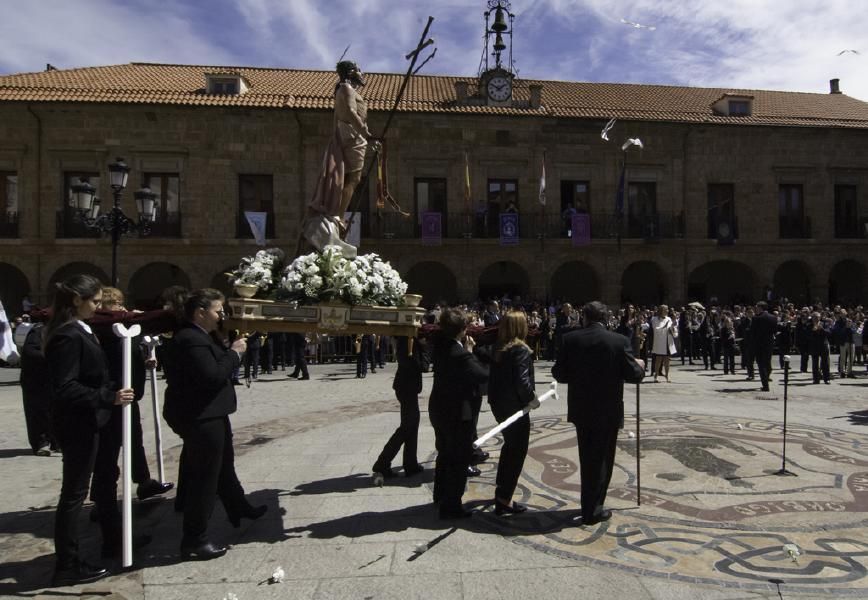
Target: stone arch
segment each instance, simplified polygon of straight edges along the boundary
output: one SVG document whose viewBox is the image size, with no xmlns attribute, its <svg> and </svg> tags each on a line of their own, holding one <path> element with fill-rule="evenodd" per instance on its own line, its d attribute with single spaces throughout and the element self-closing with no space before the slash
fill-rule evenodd
<svg viewBox="0 0 868 600">
<path fill-rule="evenodd" d="M 667 297 L 666 280 L 666 274 L 658 264 L 652 261 L 638 261 L 631 264 L 623 271 L 621 281 L 621 303 L 630 302 L 638 306 L 649 306 L 661 304 L 671 300 Z"/>
<path fill-rule="evenodd" d="M 773 291 L 778 298 L 786 298 L 798 306 L 804 306 L 810 302 L 811 296 L 812 273 L 810 267 L 803 261 L 796 259 L 783 262 L 775 271 L 773 278 Z"/>
<path fill-rule="evenodd" d="M 857 305 L 866 303 L 866 268 L 865 264 L 853 259 L 845 259 L 835 264 L 829 272 L 829 304 Z"/>
<path fill-rule="evenodd" d="M 229 278 L 225 274 L 235 270 L 238 266 L 237 263 L 226 267 L 215 274 L 211 279 L 209 286 L 222 292 L 226 298 L 231 298 L 234 294 L 233 288 Z"/>
<path fill-rule="evenodd" d="M 412 266 L 403 277 L 408 286 L 407 292 L 422 295 L 422 305 L 430 307 L 437 303 L 455 304 L 457 300 L 457 280 L 455 274 L 447 267 L 438 261 L 422 261 Z"/>
<path fill-rule="evenodd" d="M 8 318 L 12 320 L 22 313 L 22 301 L 24 297 L 30 294 L 31 290 L 29 282 L 25 274 L 15 266 L 7 263 L 0 263 L 0 300 L 2 302 Z"/>
<path fill-rule="evenodd" d="M 529 277 L 527 271 L 520 265 L 512 261 L 503 260 L 492 263 L 482 271 L 478 279 L 478 292 L 479 298 L 486 299 L 493 297 L 499 298 L 505 295 L 526 297 L 529 289 Z"/>
<path fill-rule="evenodd" d="M 589 264 L 579 261 L 568 261 L 559 266 L 552 275 L 550 282 L 551 298 L 557 301 L 569 302 L 578 307 L 591 300 L 599 300 L 601 296 L 600 280 L 594 268 Z"/>
<path fill-rule="evenodd" d="M 709 262 L 699 266 L 692 271 L 688 279 L 688 299 L 708 303 L 711 299 L 715 299 L 721 304 L 747 303 L 755 300 L 757 287 L 756 282 L 756 274 L 750 267 L 740 262 L 728 260 L 718 260 Z"/>
<path fill-rule="evenodd" d="M 92 263 L 81 261 L 77 261 L 65 265 L 59 268 L 50 278 L 48 283 L 47 298 L 49 302 L 53 301 L 55 285 L 57 282 L 61 282 L 72 276 L 81 274 L 90 275 L 98 279 L 105 285 L 110 285 L 110 279 L 107 273 Z"/>
<path fill-rule="evenodd" d="M 190 289 L 191 284 L 189 276 L 179 267 L 170 263 L 162 262 L 154 262 L 146 265 L 137 270 L 131 278 L 126 297 L 127 308 L 150 309 L 161 308 L 159 299 L 163 290 L 170 286 L 179 285 Z"/>
</svg>

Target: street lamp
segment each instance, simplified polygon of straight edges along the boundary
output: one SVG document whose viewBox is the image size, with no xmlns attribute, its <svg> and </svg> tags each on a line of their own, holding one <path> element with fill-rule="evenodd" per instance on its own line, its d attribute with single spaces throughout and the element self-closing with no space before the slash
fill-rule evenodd
<svg viewBox="0 0 868 600">
<path fill-rule="evenodd" d="M 75 210 L 74 219 L 90 229 L 111 235 L 112 247 L 112 264 L 111 275 L 112 287 L 118 285 L 117 264 L 117 254 L 120 237 L 131 232 L 138 231 L 145 235 L 149 233 L 157 211 L 156 195 L 148 188 L 143 188 L 135 192 L 138 214 L 138 221 L 133 221 L 126 216 L 120 206 L 121 194 L 127 185 L 130 168 L 120 157 L 114 162 L 108 165 L 110 186 L 113 194 L 113 206 L 109 212 L 100 215 L 100 201 L 96 197 L 96 189 L 84 178 L 72 186 L 72 199 L 71 204 Z"/>
</svg>

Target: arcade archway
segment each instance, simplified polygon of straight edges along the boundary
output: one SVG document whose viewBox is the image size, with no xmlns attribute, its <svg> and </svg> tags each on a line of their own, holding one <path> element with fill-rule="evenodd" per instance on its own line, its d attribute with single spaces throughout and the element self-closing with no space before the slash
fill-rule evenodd
<svg viewBox="0 0 868 600">
<path fill-rule="evenodd" d="M 161 262 L 155 262 L 144 266 L 136 271 L 131 278 L 127 295 L 127 308 L 149 309 L 160 308 L 159 301 L 162 291 L 169 286 L 179 285 L 187 288 L 191 285 L 189 277 L 181 268 L 169 263 Z"/>
<path fill-rule="evenodd" d="M 494 298 L 500 298 L 505 295 L 526 297 L 529 286 L 529 278 L 525 269 L 515 262 L 509 261 L 497 261 L 484 269 L 480 275 L 478 281 L 479 298 L 485 299 Z"/>
<path fill-rule="evenodd" d="M 829 274 L 829 304 L 853 305 L 864 304 L 866 299 L 866 268 L 864 264 L 852 259 L 845 259 L 834 265 Z"/>
<path fill-rule="evenodd" d="M 55 284 L 64 280 L 72 276 L 81 274 L 90 275 L 96 278 L 105 285 L 110 285 L 110 279 L 107 273 L 100 268 L 90 263 L 81 261 L 67 264 L 57 270 L 50 278 L 48 283 L 47 298 L 50 303 L 54 297 Z"/>
<path fill-rule="evenodd" d="M 800 307 L 810 302 L 811 271 L 809 266 L 801 260 L 790 260 L 781 264 L 774 273 L 773 282 L 773 290 L 778 298 L 786 298 Z"/>
<path fill-rule="evenodd" d="M 407 293 L 422 294 L 422 305 L 430 307 L 438 303 L 454 304 L 457 300 L 457 281 L 455 276 L 449 268 L 436 261 L 423 261 L 411 267 L 403 278 L 408 286 Z"/>
<path fill-rule="evenodd" d="M 631 264 L 624 270 L 621 280 L 621 303 L 629 302 L 639 306 L 651 306 L 667 302 L 666 275 L 660 266 L 651 261 L 639 261 Z"/>
<path fill-rule="evenodd" d="M 27 278 L 21 270 L 11 264 L 5 263 L 0 263 L 0 300 L 2 302 L 8 318 L 12 320 L 22 313 L 22 299 L 31 293 L 30 285 Z"/>
<path fill-rule="evenodd" d="M 601 296 L 600 283 L 599 278 L 594 268 L 587 264 L 579 261 L 570 261 L 559 266 L 551 276 L 550 285 L 550 295 L 553 300 L 560 302 L 569 302 L 578 307 L 591 300 L 599 300 Z"/>
<path fill-rule="evenodd" d="M 707 263 L 698 267 L 692 271 L 688 279 L 688 299 L 701 301 L 707 303 L 715 300 L 720 304 L 746 303 L 755 300 L 756 286 L 756 276 L 753 270 L 745 264 L 734 261 L 721 260 Z"/>
</svg>

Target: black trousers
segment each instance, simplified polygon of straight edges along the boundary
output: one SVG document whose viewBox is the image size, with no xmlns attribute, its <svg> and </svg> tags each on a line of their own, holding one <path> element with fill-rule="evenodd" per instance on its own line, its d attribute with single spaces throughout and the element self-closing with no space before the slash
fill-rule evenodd
<svg viewBox="0 0 868 600">
<path fill-rule="evenodd" d="M 247 506 L 243 488 L 235 472 L 231 425 L 227 416 L 194 422 L 185 432 L 183 452 L 184 510 L 183 531 L 185 544 L 195 544 L 207 541 L 207 527 L 218 495 L 228 516 L 239 515 Z"/>
<path fill-rule="evenodd" d="M 767 347 L 763 348 L 757 348 L 756 353 L 757 370 L 758 370 L 761 382 L 762 388 L 768 388 L 771 369 L 771 363 L 773 351 L 771 347 Z"/>
<path fill-rule="evenodd" d="M 292 360 L 294 367 L 292 375 L 296 376 L 300 373 L 304 377 L 308 377 L 309 375 L 308 369 L 305 357 L 305 348 L 306 344 L 304 336 L 300 334 L 293 333 L 289 334 L 292 351 Z"/>
<path fill-rule="evenodd" d="M 245 379 L 249 379 L 251 376 L 251 368 L 252 370 L 252 375 L 255 379 L 258 376 L 260 365 L 261 349 L 262 345 L 258 345 L 254 346 L 249 346 L 245 354 L 244 361 L 244 375 Z"/>
<path fill-rule="evenodd" d="M 800 360 L 800 370 L 802 373 L 806 373 L 808 369 L 808 365 L 809 361 L 810 353 L 807 346 L 799 346 Z"/>
<path fill-rule="evenodd" d="M 403 444 L 403 464 L 404 470 L 418 466 L 417 451 L 417 442 L 420 417 L 418 394 L 403 394 L 395 392 L 400 405 L 400 425 L 388 440 L 376 461 L 377 466 L 389 467 L 396 456 Z"/>
<path fill-rule="evenodd" d="M 813 383 L 818 384 L 822 375 L 823 381 L 828 382 L 830 377 L 830 359 L 828 350 L 817 353 L 811 353 L 811 361 L 812 367 Z"/>
<path fill-rule="evenodd" d="M 34 391 L 22 386 L 23 405 L 28 441 L 30 446 L 34 453 L 45 447 L 55 448 L 57 444 L 52 434 L 49 410 L 50 397 L 47 392 Z"/>
<path fill-rule="evenodd" d="M 723 364 L 724 374 L 728 373 L 735 374 L 735 350 L 734 346 L 724 345 L 722 351 L 723 349 Z"/>
<path fill-rule="evenodd" d="M 474 432 L 472 421 L 451 421 L 442 419 L 439 415 L 430 415 L 435 434 L 435 445 L 437 452 L 437 457 L 435 465 L 434 500 L 440 502 L 441 510 L 460 510 L 462 496 L 466 485 L 467 467 L 470 462 Z"/>
<path fill-rule="evenodd" d="M 743 362 L 745 366 L 747 373 L 748 377 L 753 378 L 755 375 L 754 365 L 755 359 L 755 354 L 753 346 L 749 343 L 745 343 L 743 347 Z"/>
<path fill-rule="evenodd" d="M 95 428 L 88 430 L 80 428 L 75 431 L 59 432 L 61 448 L 63 453 L 62 482 L 61 491 L 56 511 L 54 538 L 58 570 L 71 568 L 75 566 L 79 560 L 78 535 L 79 514 L 88 492 L 91 476 L 93 472 L 99 443 L 99 433 Z"/>
<path fill-rule="evenodd" d="M 495 497 L 505 503 L 509 503 L 515 491 L 523 466 L 527 454 L 529 442 L 530 424 L 529 414 L 524 416 L 505 429 L 502 433 L 504 441 L 498 462 Z"/>
<path fill-rule="evenodd" d="M 595 427 L 576 425 L 579 451 L 581 484 L 580 500 L 583 520 L 587 520 L 598 516 L 603 509 L 608 487 L 612 476 L 618 431 L 618 423 L 613 423 Z"/>
</svg>

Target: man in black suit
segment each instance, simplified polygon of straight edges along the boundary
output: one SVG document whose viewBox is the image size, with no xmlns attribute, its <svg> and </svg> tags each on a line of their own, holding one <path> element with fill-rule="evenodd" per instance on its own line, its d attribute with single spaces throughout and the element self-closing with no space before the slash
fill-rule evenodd
<svg viewBox="0 0 868 600">
<path fill-rule="evenodd" d="M 467 468 L 471 460 L 472 444 L 474 437 L 473 406 L 478 394 L 478 386 L 488 380 L 488 369 L 472 353 L 474 342 L 472 338 L 466 336 L 466 316 L 462 310 L 451 308 L 442 311 L 439 321 L 440 331 L 433 350 L 434 377 L 428 412 L 434 430 L 437 455 L 435 468 L 434 501 L 440 503 L 439 513 L 441 518 L 459 518 L 471 516 L 470 512 L 463 509 L 461 500 L 466 482 Z"/>
<path fill-rule="evenodd" d="M 618 432 L 624 420 L 623 382 L 639 383 L 645 375 L 644 361 L 634 357 L 629 341 L 623 335 L 605 330 L 606 305 L 594 300 L 583 307 L 583 328 L 565 334 L 552 373 L 556 381 L 568 384 L 568 421 L 574 424 L 577 430 L 580 464 L 582 525 L 590 525 L 611 519 L 611 511 L 603 508 L 608 486 L 612 475 Z"/>
<path fill-rule="evenodd" d="M 775 334 L 777 330 L 778 319 L 767 311 L 768 307 L 766 301 L 761 301 L 756 304 L 756 315 L 752 318 L 750 333 L 752 341 L 752 345 L 761 381 L 762 391 L 769 391 L 769 379 L 771 371 L 771 363 Z"/>
<path fill-rule="evenodd" d="M 288 376 L 290 378 L 297 378 L 300 380 L 309 380 L 310 378 L 305 356 L 306 340 L 304 334 L 300 333 L 288 333 L 288 337 L 294 369 Z"/>
</svg>

